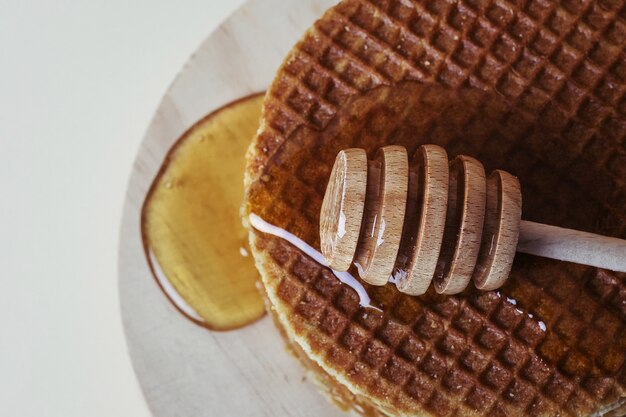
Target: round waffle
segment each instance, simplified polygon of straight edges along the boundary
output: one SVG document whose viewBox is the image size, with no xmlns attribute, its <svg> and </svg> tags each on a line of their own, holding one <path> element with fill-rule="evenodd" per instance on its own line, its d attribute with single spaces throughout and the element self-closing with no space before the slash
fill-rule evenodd
<svg viewBox="0 0 626 417">
<path fill-rule="evenodd" d="M 252 213 L 290 232 L 319 250 L 319 214 L 325 188 L 337 151 L 350 147 L 365 148 L 370 159 L 378 148 L 391 144 L 406 146 L 411 155 L 420 144 L 433 143 L 443 146 L 451 158 L 460 153 L 478 158 L 489 172 L 500 167 L 521 178 L 525 219 L 626 238 L 626 8 L 623 2 L 471 1 L 345 0 L 325 13 L 288 55 L 266 95 L 261 128 L 248 153 L 244 215 Z M 498 291 L 483 292 L 470 288 L 455 296 L 439 296 L 432 290 L 419 298 L 400 293 L 392 284 L 380 287 L 364 285 L 378 310 L 360 307 L 358 295 L 326 269 L 284 240 L 250 229 L 251 245 L 273 316 L 299 356 L 340 400 L 369 415 L 436 416 L 545 416 L 625 415 L 626 409 L 626 280 L 624 274 L 517 254 L 509 281 Z"/>
</svg>

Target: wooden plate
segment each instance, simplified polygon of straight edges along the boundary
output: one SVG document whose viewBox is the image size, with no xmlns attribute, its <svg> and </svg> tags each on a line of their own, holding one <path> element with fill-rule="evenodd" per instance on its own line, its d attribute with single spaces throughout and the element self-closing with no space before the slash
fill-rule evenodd
<svg viewBox="0 0 626 417">
<path fill-rule="evenodd" d="M 188 321 L 175 309 L 161 292 L 151 275 L 143 252 L 140 231 L 140 209 L 147 191 L 166 153 L 179 136 L 198 119 L 232 101 L 267 88 L 286 53 L 312 23 L 337 1 L 330 0 L 250 0 L 212 33 L 187 63 L 166 93 L 147 131 L 134 165 L 126 197 L 121 228 L 119 260 L 119 283 L 122 315 L 129 349 L 135 371 L 152 414 L 157 417 L 186 416 L 338 416 L 345 415 L 323 398 L 297 361 L 286 352 L 282 340 L 268 317 L 246 328 L 225 333 L 211 332 Z"/>
</svg>

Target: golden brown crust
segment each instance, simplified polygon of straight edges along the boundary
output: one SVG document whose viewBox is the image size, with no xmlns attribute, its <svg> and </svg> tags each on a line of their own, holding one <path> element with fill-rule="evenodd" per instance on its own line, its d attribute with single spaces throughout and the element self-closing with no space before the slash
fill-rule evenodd
<svg viewBox="0 0 626 417">
<path fill-rule="evenodd" d="M 483 161 L 487 169 L 503 168 L 522 179 L 526 219 L 626 238 L 626 38 L 625 9 L 622 2 L 555 3 L 531 0 L 520 9 L 508 2 L 433 2 L 345 0 L 323 16 L 291 52 L 266 95 L 263 124 L 249 152 L 245 214 L 252 211 L 319 248 L 318 217 L 325 185 L 337 151 L 355 145 L 365 148 L 371 157 L 378 147 L 392 143 L 406 146 L 411 152 L 422 143 L 442 144 L 452 157 L 462 152 Z M 619 403 L 626 395 L 626 280 L 622 274 L 518 255 L 508 283 L 498 292 L 481 292 L 470 289 L 456 296 L 438 296 L 431 292 L 417 298 L 406 296 L 391 287 L 367 288 L 374 302 L 383 307 L 384 314 L 359 308 L 357 295 L 324 269 L 282 240 L 251 231 L 253 252 L 267 292 L 283 328 L 330 377 L 394 415 L 476 415 L 493 416 L 588 415 Z"/>
</svg>

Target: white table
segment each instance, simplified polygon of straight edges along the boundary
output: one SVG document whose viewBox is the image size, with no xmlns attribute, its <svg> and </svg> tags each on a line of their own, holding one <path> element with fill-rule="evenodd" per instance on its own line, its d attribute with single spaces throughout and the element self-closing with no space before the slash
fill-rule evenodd
<svg viewBox="0 0 626 417">
<path fill-rule="evenodd" d="M 0 415 L 26 417 L 149 416 L 131 368 L 120 320 L 116 273 L 118 229 L 127 178 L 140 141 L 163 92 L 195 48 L 220 21 L 241 4 L 242 0 L 190 0 L 179 2 L 158 0 L 69 2 L 0 0 L 0 283 Z"/>
</svg>

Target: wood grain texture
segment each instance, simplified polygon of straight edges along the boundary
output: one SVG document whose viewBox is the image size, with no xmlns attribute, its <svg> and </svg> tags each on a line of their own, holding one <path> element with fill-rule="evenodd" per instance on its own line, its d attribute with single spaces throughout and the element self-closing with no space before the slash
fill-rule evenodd
<svg viewBox="0 0 626 417">
<path fill-rule="evenodd" d="M 519 180 L 507 172 L 499 170 L 494 170 L 487 180 L 487 198 L 486 213 L 481 246 L 473 277 L 475 286 L 486 291 L 500 287 L 508 279 L 515 253 L 519 231 L 519 225 L 522 214 L 522 197 Z"/>
<path fill-rule="evenodd" d="M 435 273 L 434 282 L 435 289 L 438 293 L 449 294 L 456 294 L 464 290 L 472 277 L 481 244 L 486 200 L 486 181 L 484 169 L 481 163 L 471 157 L 460 155 L 450 163 L 450 180 L 448 202 L 448 220 L 444 237 L 444 246 L 450 245 L 451 253 L 447 256 L 440 256 L 439 261 L 443 262 Z"/>
<path fill-rule="evenodd" d="M 484 290 L 490 290 L 500 287 L 508 278 L 515 255 L 519 234 L 522 205 L 521 187 L 517 178 L 505 171 L 495 170 L 487 180 L 487 198 L 482 243 L 473 277 L 473 281 L 477 288 Z"/>
<path fill-rule="evenodd" d="M 367 173 L 368 162 L 366 152 L 359 148 L 351 148 L 340 151 L 336 158 L 322 205 L 320 220 L 320 235 L 321 251 L 330 267 L 338 271 L 348 271 L 354 259 L 362 225 L 367 185 Z"/>
<path fill-rule="evenodd" d="M 424 145 L 419 148 L 413 157 L 413 161 L 417 164 L 419 180 L 418 200 L 419 218 L 416 234 L 415 249 L 404 275 L 395 282 L 399 289 L 407 294 L 418 295 L 425 293 L 429 286 L 436 268 L 444 233 L 448 195 L 449 177 L 448 156 L 444 149 L 436 145 Z"/>
<path fill-rule="evenodd" d="M 152 414 L 156 417 L 187 416 L 284 416 L 305 417 L 346 415 L 323 399 L 314 385 L 305 378 L 304 370 L 285 350 L 282 340 L 268 317 L 243 330 L 221 333 L 208 331 L 184 319 L 160 291 L 151 276 L 143 251 L 140 232 L 140 209 L 145 196 L 169 148 L 195 122 L 207 114 L 237 99 L 266 89 L 281 61 L 291 47 L 314 21 L 336 2 L 327 0 L 252 0 L 226 20 L 199 48 L 167 91 L 148 129 L 132 171 L 124 207 L 119 246 L 119 287 L 123 322 L 134 369 Z M 276 10 L 280 10 L 281 17 L 277 18 Z"/>
<path fill-rule="evenodd" d="M 527 221 L 521 221 L 519 241 L 517 250 L 524 253 L 593 266 L 619 272 L 626 272 L 626 240 L 605 236 L 538 223 Z"/>
<path fill-rule="evenodd" d="M 361 279 L 373 285 L 385 285 L 391 276 L 400 245 L 404 221 L 408 188 L 408 157 L 406 149 L 400 146 L 387 146 L 378 150 L 373 161 L 368 168 L 368 186 L 365 211 L 366 213 L 355 260 Z M 380 167 L 374 169 L 372 165 Z"/>
</svg>

